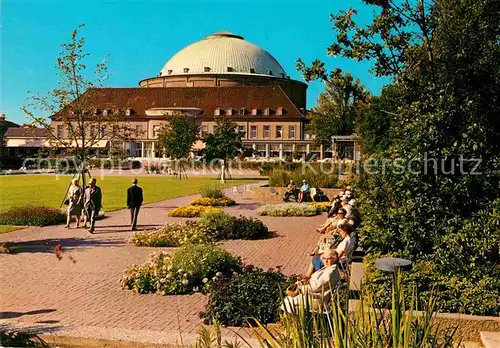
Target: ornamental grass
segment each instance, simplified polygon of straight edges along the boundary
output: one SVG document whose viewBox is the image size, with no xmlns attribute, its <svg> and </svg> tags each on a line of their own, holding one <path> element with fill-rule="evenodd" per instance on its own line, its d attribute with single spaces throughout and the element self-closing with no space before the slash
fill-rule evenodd
<svg viewBox="0 0 500 348">
<path fill-rule="evenodd" d="M 26 205 L 28 206 L 14 207 L 4 213 L 0 214 L 0 225 L 36 226 L 42 226 L 55 225 L 63 223 L 66 221 L 66 215 L 60 210 L 55 208 L 44 206 L 34 206 Z"/>
<path fill-rule="evenodd" d="M 313 216 L 319 214 L 318 210 L 314 207 L 308 204 L 290 203 L 284 203 L 282 204 L 271 204 L 265 205 L 259 208 L 257 212 L 258 215 L 267 216 L 279 217 L 302 216 Z"/>
</svg>

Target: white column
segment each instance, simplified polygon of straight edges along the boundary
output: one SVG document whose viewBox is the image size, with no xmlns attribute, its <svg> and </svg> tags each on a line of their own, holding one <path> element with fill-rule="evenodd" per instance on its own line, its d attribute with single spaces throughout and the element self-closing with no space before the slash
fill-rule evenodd
<svg viewBox="0 0 500 348">
<path fill-rule="evenodd" d="M 154 158 L 155 158 L 155 144 L 153 140 L 151 150 L 151 157 Z"/>
<path fill-rule="evenodd" d="M 279 147 L 279 157 L 281 161 L 283 158 L 283 144 L 280 144 Z"/>
<path fill-rule="evenodd" d="M 309 154 L 310 152 L 310 144 L 306 144 L 306 154 Z"/>
<path fill-rule="evenodd" d="M 257 156 L 255 155 L 256 147 L 257 149 L 255 142 L 254 144 L 253 142 L 252 147 L 254 154 L 253 152 L 252 157 L 253 157 Z"/>
<path fill-rule="evenodd" d="M 145 151 L 145 145 L 143 141 L 141 143 L 141 158 L 144 158 L 145 156 L 144 149 Z"/>
<path fill-rule="evenodd" d="M 270 145 L 268 144 L 266 144 L 266 158 L 269 158 L 270 156 Z"/>
<path fill-rule="evenodd" d="M 322 143 L 320 146 L 320 158 L 321 160 L 324 159 L 324 146 Z"/>
</svg>

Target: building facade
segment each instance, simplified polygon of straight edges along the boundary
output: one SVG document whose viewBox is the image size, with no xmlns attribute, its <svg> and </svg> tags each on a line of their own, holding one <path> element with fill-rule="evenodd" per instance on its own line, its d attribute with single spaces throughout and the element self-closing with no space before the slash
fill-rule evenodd
<svg viewBox="0 0 500 348">
<path fill-rule="evenodd" d="M 140 80 L 138 88 L 104 88 L 93 90 L 94 114 L 120 113 L 122 123 L 135 130 L 136 135 L 122 144 L 125 155 L 134 158 L 157 158 L 165 155 L 156 144 L 157 133 L 161 126 L 167 122 L 167 116 L 179 113 L 191 118 L 199 128 L 201 137 L 214 131 L 216 118 L 221 115 L 231 118 L 238 126 L 238 131 L 244 133 L 243 143 L 245 148 L 254 150 L 255 156 L 269 158 L 282 158 L 295 152 L 306 154 L 315 153 L 318 158 L 331 157 L 334 145 L 315 147 L 306 129 L 306 84 L 290 78 L 276 59 L 263 49 L 247 41 L 243 37 L 223 31 L 208 36 L 182 49 L 167 62 L 157 76 Z M 103 140 L 92 144 L 97 154 L 106 155 L 110 147 L 118 145 Z M 51 127 L 62 138 L 68 130 L 57 117 L 53 117 Z M 194 150 L 202 148 L 203 142 L 196 142 Z M 9 137 L 11 144 L 22 144 Z"/>
</svg>

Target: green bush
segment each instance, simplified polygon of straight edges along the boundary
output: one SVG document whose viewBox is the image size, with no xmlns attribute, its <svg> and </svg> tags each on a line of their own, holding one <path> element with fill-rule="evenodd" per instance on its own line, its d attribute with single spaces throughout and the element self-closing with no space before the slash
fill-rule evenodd
<svg viewBox="0 0 500 348">
<path fill-rule="evenodd" d="M 241 274 L 236 274 L 231 277 L 220 278 L 215 280 L 209 287 L 209 297 L 203 317 L 216 320 L 219 324 L 234 326 L 238 326 L 243 324 L 249 320 L 255 319 L 262 323 L 268 323 L 277 322 L 279 317 L 279 308 L 284 290 L 291 283 L 290 279 L 281 273 L 272 270 L 266 271 L 259 269 L 254 269 L 250 266 Z"/>
<path fill-rule="evenodd" d="M 258 209 L 257 213 L 258 215 L 279 217 L 296 216 L 313 216 L 319 214 L 318 210 L 314 207 L 310 205 L 306 204 L 290 203 L 285 203 L 283 204 L 270 204 L 262 206 Z"/>
<path fill-rule="evenodd" d="M 240 216 L 236 218 L 224 212 L 207 212 L 202 215 L 200 221 L 207 229 L 207 234 L 211 236 L 215 236 L 216 240 L 231 239 L 242 239 L 251 240 L 263 238 L 267 236 L 269 232 L 267 226 L 257 219 Z"/>
<path fill-rule="evenodd" d="M 403 272 L 401 283 L 408 296 L 415 287 L 421 305 L 425 305 L 432 297 L 436 302 L 436 310 L 442 312 L 497 316 L 500 315 L 500 279 L 500 271 L 495 275 L 490 275 L 477 278 L 472 274 L 468 277 L 460 277 L 439 273 L 439 267 L 432 261 L 419 260 L 414 262 L 412 270 Z M 365 257 L 364 290 L 377 301 L 377 305 L 389 309 L 391 302 L 391 276 L 374 268 L 374 264 L 377 254 Z"/>
<path fill-rule="evenodd" d="M 205 212 L 210 211 L 222 211 L 218 208 L 217 208 L 210 206 L 181 206 L 171 210 L 168 214 L 168 216 L 173 217 L 185 217 L 187 218 L 198 217 Z"/>
<path fill-rule="evenodd" d="M 221 190 L 221 186 L 217 184 L 209 184 L 202 186 L 200 189 L 200 193 L 203 198 L 208 198 L 219 199 L 224 197 Z"/>
<path fill-rule="evenodd" d="M 57 225 L 66 221 L 66 215 L 58 209 L 45 206 L 29 206 L 14 207 L 4 213 L 0 214 L 0 225 L 38 226 Z"/>
<path fill-rule="evenodd" d="M 170 255 L 164 252 L 151 254 L 149 260 L 141 266 L 134 265 L 125 271 L 122 280 L 122 286 L 138 293 L 156 293 L 164 295 L 186 294 L 192 292 L 205 292 L 210 282 L 222 277 L 241 272 L 241 260 L 218 246 L 211 244 L 192 244 L 178 249 Z"/>
<path fill-rule="evenodd" d="M 201 197 L 194 200 L 190 202 L 190 205 L 198 206 L 196 205 L 205 206 L 232 206 L 236 204 L 236 202 L 228 197 L 216 198 Z"/>
<path fill-rule="evenodd" d="M 137 232 L 131 237 L 130 242 L 137 246 L 160 247 L 171 247 L 180 246 L 187 243 L 207 243 L 215 240 L 214 236 L 210 235 L 204 225 L 201 224 L 195 221 L 188 221 L 184 223 L 168 223 L 161 227 L 154 230 Z"/>
</svg>

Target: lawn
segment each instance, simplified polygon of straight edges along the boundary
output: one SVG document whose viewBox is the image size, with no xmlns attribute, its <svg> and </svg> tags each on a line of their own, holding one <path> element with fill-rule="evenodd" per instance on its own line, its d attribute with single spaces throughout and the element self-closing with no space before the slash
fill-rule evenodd
<svg viewBox="0 0 500 348">
<path fill-rule="evenodd" d="M 59 207 L 72 176 L 59 176 L 58 178 L 54 175 L 21 175 L 17 176 L 0 176 L 0 213 L 4 212 L 14 206 L 33 205 L 46 205 L 54 207 Z M 162 176 L 139 177 L 139 185 L 144 189 L 144 203 L 149 203 L 197 193 L 201 187 L 210 183 L 215 184 L 219 182 L 212 178 L 190 178 L 186 180 L 180 180 Z M 97 184 L 103 191 L 103 211 L 109 211 L 126 208 L 126 190 L 131 184 L 131 178 L 126 176 L 106 176 L 97 179 Z M 250 179 L 240 179 L 236 180 L 228 180 L 224 187 L 247 184 L 257 181 Z"/>
<path fill-rule="evenodd" d="M 16 230 L 24 228 L 23 226 L 18 226 L 4 225 L 0 225 L 0 234 L 11 232 Z"/>
</svg>

